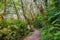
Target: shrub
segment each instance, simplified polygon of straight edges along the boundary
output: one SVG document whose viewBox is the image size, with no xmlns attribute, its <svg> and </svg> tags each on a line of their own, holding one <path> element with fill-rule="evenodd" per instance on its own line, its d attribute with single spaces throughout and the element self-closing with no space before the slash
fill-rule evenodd
<svg viewBox="0 0 60 40">
<path fill-rule="evenodd" d="M 44 28 L 43 28 L 40 30 L 42 35 L 41 40 L 60 40 L 60 30 L 59 30 L 52 25 L 49 26 Z"/>
<path fill-rule="evenodd" d="M 11 40 L 15 40 L 19 38 L 20 39 L 24 37 L 25 36 L 30 33 L 30 30 L 28 30 L 26 23 L 20 20 L 14 20 L 16 19 L 12 20 L 10 19 L 9 21 L 5 20 L 4 19 L 0 25 L 1 29 L 0 30 L 0 39 L 3 40 L 9 40 L 7 39 Z M 2 27 L 3 27 L 3 28 L 2 29 Z"/>
</svg>

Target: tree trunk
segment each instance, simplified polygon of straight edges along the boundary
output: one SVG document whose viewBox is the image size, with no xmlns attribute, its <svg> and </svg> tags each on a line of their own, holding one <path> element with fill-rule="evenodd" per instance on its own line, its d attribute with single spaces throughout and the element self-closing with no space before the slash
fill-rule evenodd
<svg viewBox="0 0 60 40">
<path fill-rule="evenodd" d="M 41 14 L 45 21 L 45 25 L 49 24 L 48 23 L 48 19 L 47 19 L 43 8 L 41 4 L 37 4 L 36 0 L 35 3 Z"/>
<path fill-rule="evenodd" d="M 20 17 L 18 13 L 18 11 L 14 2 L 14 0 L 12 0 L 12 1 L 14 5 L 15 10 L 17 15 L 18 21 L 20 18 Z"/>
<path fill-rule="evenodd" d="M 25 7 L 22 0 L 21 1 L 22 8 L 23 14 L 23 15 L 27 23 L 27 27 L 29 24 L 31 29 L 32 29 L 31 24 L 29 20 L 30 19 L 26 17 L 26 14 Z"/>
</svg>

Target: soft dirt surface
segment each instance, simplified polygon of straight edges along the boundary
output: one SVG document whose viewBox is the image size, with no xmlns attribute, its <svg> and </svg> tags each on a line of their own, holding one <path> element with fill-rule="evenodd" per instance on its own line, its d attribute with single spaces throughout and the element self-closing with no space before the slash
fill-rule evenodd
<svg viewBox="0 0 60 40">
<path fill-rule="evenodd" d="M 27 36 L 24 40 L 40 40 L 40 35 L 41 37 L 40 31 L 35 29 L 31 36 Z"/>
</svg>

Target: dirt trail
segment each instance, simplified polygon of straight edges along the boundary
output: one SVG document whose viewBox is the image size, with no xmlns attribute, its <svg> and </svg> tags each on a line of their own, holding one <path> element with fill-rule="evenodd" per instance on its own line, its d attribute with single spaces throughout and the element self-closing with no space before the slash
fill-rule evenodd
<svg viewBox="0 0 60 40">
<path fill-rule="evenodd" d="M 41 37 L 40 31 L 35 29 L 31 36 L 26 37 L 24 40 L 40 40 L 40 35 Z"/>
</svg>

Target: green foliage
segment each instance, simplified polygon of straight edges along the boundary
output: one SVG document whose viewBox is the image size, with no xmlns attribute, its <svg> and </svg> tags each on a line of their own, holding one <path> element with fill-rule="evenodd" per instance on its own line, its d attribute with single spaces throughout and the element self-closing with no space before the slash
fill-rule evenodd
<svg viewBox="0 0 60 40">
<path fill-rule="evenodd" d="M 19 38 L 20 39 L 24 37 L 25 36 L 30 33 L 30 30 L 28 30 L 26 23 L 20 20 L 16 20 L 15 19 L 11 20 L 7 21 L 9 20 L 3 20 L 0 26 L 0 38 L 1 40 L 5 40 L 10 39 L 11 40 L 15 40 Z M 6 38 L 7 37 L 9 38 Z"/>
<path fill-rule="evenodd" d="M 3 7 L 3 0 L 0 0 L 0 11 L 2 11 Z"/>
<path fill-rule="evenodd" d="M 42 5 L 43 7 L 44 8 L 45 5 L 44 4 L 43 2 L 41 2 L 41 5 L 39 5 L 40 2 L 38 2 L 37 0 L 33 0 L 33 2 L 31 1 L 31 3 L 29 2 L 30 0 L 28 1 L 26 0 L 26 1 L 23 1 L 23 9 L 22 8 L 21 6 L 22 6 L 21 2 L 20 2 L 20 0 L 16 0 L 15 2 L 14 0 L 12 1 L 12 0 L 6 0 L 6 15 L 4 15 L 4 18 L 6 16 L 6 19 L 2 20 L 2 22 L 0 22 L 0 40 L 17 40 L 17 39 L 20 39 L 24 37 L 30 33 L 30 30 L 28 30 L 28 28 L 27 28 L 27 23 L 28 23 L 28 25 L 33 25 L 34 28 L 39 28 L 41 32 L 42 35 L 41 40 L 60 40 L 60 0 L 48 0 L 50 2 L 47 4 L 48 6 L 47 6 L 48 8 L 47 9 L 43 9 L 44 11 L 46 11 L 46 15 L 45 15 L 48 20 L 47 25 L 45 25 L 45 23 L 46 21 L 45 18 L 42 17 L 42 15 L 41 16 L 39 10 L 36 8 L 38 6 L 40 7 Z M 29 18 L 25 20 L 29 20 L 27 22 L 25 22 L 21 20 L 15 20 L 15 19 L 11 19 L 9 18 L 9 15 L 7 16 L 7 14 L 13 14 L 13 15 L 11 15 L 12 17 L 13 18 L 13 15 L 16 13 L 16 16 L 19 13 L 19 15 L 23 15 L 23 14 L 21 14 L 22 13 L 22 9 L 24 13 L 24 10 L 26 11 L 26 14 L 24 14 L 25 15 Z M 0 11 L 1 11 L 5 9 L 3 7 L 4 7 L 4 0 L 0 0 Z M 28 12 L 31 11 L 33 13 L 32 15 L 35 14 L 35 15 L 38 15 L 38 17 L 32 21 L 32 18 L 35 18 L 32 16 L 32 17 L 30 17 L 31 16 L 31 14 Z M 29 6 L 30 7 L 30 4 L 33 4 L 31 5 L 32 6 L 31 10 L 30 10 Z M 37 2 L 36 6 L 33 2 Z M 16 8 L 15 10 L 14 8 Z M 8 17 L 9 19 L 7 19 Z M 34 13 L 37 13 L 37 14 Z M 27 4 L 27 3 L 29 3 Z M 37 4 L 39 4 L 37 5 Z M 23 9 L 25 9 L 23 10 Z M 35 11 L 37 11 L 35 12 Z M 45 1 L 45 0 L 44 0 Z M 14 5 L 15 5 L 15 6 Z M 35 11 L 34 11 L 35 10 Z M 34 11 L 34 12 L 33 11 Z M 15 17 L 15 16 L 14 16 Z M 18 16 L 17 16 L 18 17 Z M 20 17 L 20 16 L 19 16 Z"/>
<path fill-rule="evenodd" d="M 34 21 L 34 28 L 36 26 L 36 29 L 38 27 L 38 28 L 41 27 L 41 25 L 43 25 L 42 28 L 40 28 L 40 31 L 41 31 L 41 40 L 60 40 L 60 9 L 57 9 L 58 7 L 54 6 L 57 5 L 57 4 L 53 5 L 46 10 L 46 18 L 48 19 L 48 25 L 44 25 L 45 24 L 45 20 L 40 16 Z M 57 1 L 57 0 L 56 0 Z M 54 2 L 53 3 L 54 3 Z M 59 5 L 59 4 L 58 4 Z M 41 23 L 41 24 L 40 24 Z"/>
<path fill-rule="evenodd" d="M 55 3 L 54 4 L 57 9 L 60 9 L 60 0 L 56 1 L 58 0 L 54 0 Z"/>
<path fill-rule="evenodd" d="M 60 15 L 60 12 L 59 14 L 55 14 L 54 16 L 50 18 L 49 22 L 51 23 L 55 21 Z"/>
<path fill-rule="evenodd" d="M 42 28 L 42 23 L 40 17 L 36 18 L 34 21 L 34 25 L 33 23 L 34 28 Z"/>
<path fill-rule="evenodd" d="M 41 40 L 60 40 L 60 35 L 59 37 L 60 33 L 60 28 L 59 30 L 52 25 L 49 26 L 41 29 L 41 32 L 42 36 Z"/>
<path fill-rule="evenodd" d="M 41 40 L 60 40 L 60 35 L 59 37 L 60 33 L 60 10 L 58 9 L 57 11 L 58 6 L 56 9 L 55 6 L 51 6 L 51 7 L 47 9 L 46 17 L 48 18 L 48 25 L 47 25 L 42 28 L 41 27 L 41 31 L 40 29 L 42 35 Z M 57 1 L 58 0 L 56 0 L 56 1 Z M 56 5 L 56 4 L 55 3 L 55 5 Z"/>
</svg>

